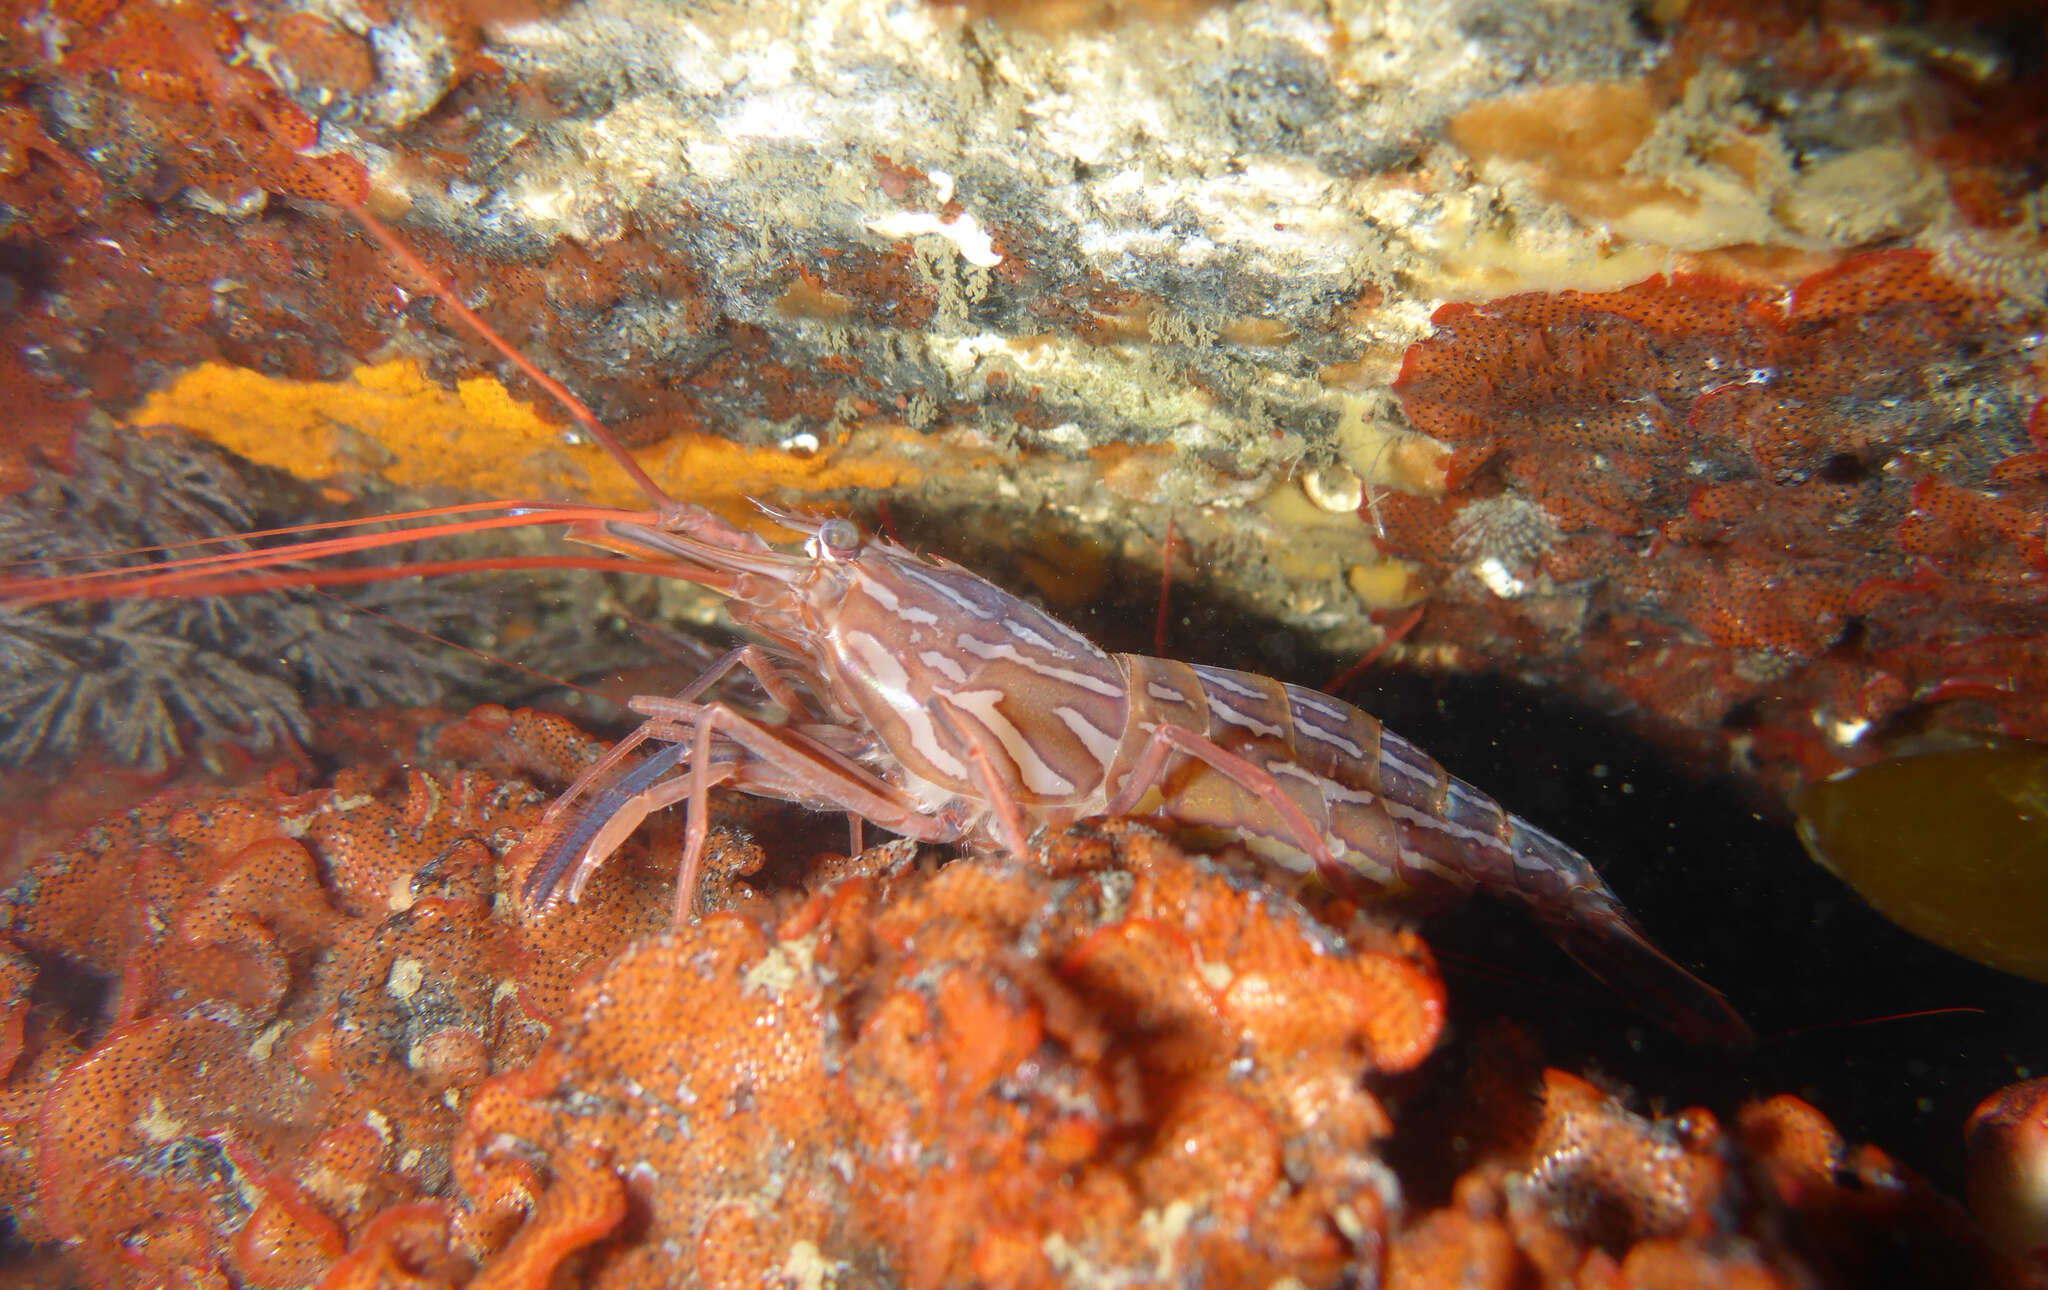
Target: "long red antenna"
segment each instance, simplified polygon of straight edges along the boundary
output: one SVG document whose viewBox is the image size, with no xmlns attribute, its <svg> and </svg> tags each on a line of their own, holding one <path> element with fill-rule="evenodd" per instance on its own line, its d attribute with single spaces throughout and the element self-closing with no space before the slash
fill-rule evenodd
<svg viewBox="0 0 2048 1290">
<path fill-rule="evenodd" d="M 398 524 L 444 516 L 492 512 L 512 514 L 559 512 L 566 508 L 576 513 L 563 516 L 570 520 L 612 515 L 611 508 L 578 507 L 571 504 L 542 501 L 493 500 L 455 504 L 326 521 L 300 523 L 282 527 L 184 539 L 179 541 L 72 554 L 50 555 L 0 562 L 0 571 L 104 560 L 108 558 L 166 553 L 193 547 L 226 546 L 272 537 L 295 537 L 318 532 Z M 85 580 L 116 576 L 118 571 L 99 570 L 75 576 Z M 417 530 L 393 529 L 395 536 L 409 536 Z M 389 543 L 367 542 L 357 549 L 368 549 Z M 0 578 L 0 586 L 11 585 L 8 579 Z"/>
<path fill-rule="evenodd" d="M 459 536 L 495 529 L 646 519 L 651 515 L 595 506 L 514 504 L 513 513 L 297 543 L 289 546 L 225 552 L 151 564 L 92 571 L 59 578 L 0 578 L 0 600 L 26 606 L 82 598 L 117 598 L 175 588 L 193 594 L 219 594 L 220 579 L 254 573 L 279 563 L 354 553 L 429 538 Z M 313 585 L 350 585 L 408 577 L 431 566 L 397 568 L 363 568 L 277 574 L 278 582 L 234 582 L 237 590 L 253 590 L 301 579 Z M 431 565 L 440 572 L 463 572 L 493 568 L 592 567 L 590 557 L 523 557 L 499 556 Z M 628 567 L 607 560 L 601 567 Z"/>
<path fill-rule="evenodd" d="M 547 374 L 463 302 L 442 277 L 359 200 L 315 166 L 307 171 L 332 203 L 348 211 L 379 246 L 401 263 L 420 284 L 477 336 L 539 386 L 620 466 L 649 500 L 665 513 L 680 509 L 681 504 L 654 481 L 585 403 L 559 381 Z M 273 137 L 283 142 L 293 136 L 260 94 L 247 84 L 225 76 L 215 76 L 216 85 L 229 100 L 244 104 Z M 214 65 L 201 54 L 196 55 L 201 67 Z"/>
<path fill-rule="evenodd" d="M 1162 548 L 1162 569 L 1159 595 L 1154 627 L 1154 654 L 1163 658 L 1166 654 L 1166 643 L 1169 615 L 1169 598 L 1175 541 L 1174 515 L 1169 510 Z"/>
<path fill-rule="evenodd" d="M 1356 662 L 1333 675 L 1319 688 L 1325 693 L 1335 696 L 1364 674 L 1379 658 L 1414 629 L 1423 617 L 1426 606 L 1418 604 L 1392 626 L 1384 630 L 1382 640 L 1371 648 Z"/>
<path fill-rule="evenodd" d="M 467 306 L 426 262 L 360 202 L 337 193 L 340 202 L 383 249 L 395 258 L 443 304 L 480 338 L 548 394 L 597 443 L 615 459 L 636 485 L 658 508 L 667 512 L 681 505 L 652 479 L 594 414 L 571 390 L 541 369 Z"/>
</svg>

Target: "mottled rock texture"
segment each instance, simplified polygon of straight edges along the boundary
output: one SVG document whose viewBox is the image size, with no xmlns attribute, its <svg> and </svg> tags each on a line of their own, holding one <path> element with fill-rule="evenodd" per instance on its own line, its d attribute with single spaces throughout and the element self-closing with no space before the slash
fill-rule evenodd
<svg viewBox="0 0 2048 1290">
<path fill-rule="evenodd" d="M 0 0 L 0 486 L 26 500 L 93 493 L 80 425 L 183 426 L 373 509 L 383 486 L 638 504 L 623 475 L 426 287 L 430 274 L 595 406 L 667 489 L 740 516 L 748 498 L 840 509 L 1023 589 L 1119 648 L 1148 648 L 1161 562 L 1175 578 L 1165 650 L 1309 681 L 1366 650 L 1455 677 L 1493 669 L 1596 706 L 1690 754 L 1777 787 L 1886 750 L 1907 730 L 1964 740 L 2048 731 L 2041 335 L 2048 87 L 2025 57 L 2048 42 L 2037 13 L 1849 3 L 1064 3 L 954 6 L 907 0 L 670 4 L 428 0 Z M 1445 760 L 1525 776 L 1512 805 L 1634 873 L 1658 932 L 1782 1032 L 1754 1063 L 1615 1067 L 1659 1043 L 1538 982 L 1507 1009 L 1564 1034 L 1542 1055 L 1469 1024 L 1486 992 L 1450 954 L 1397 995 L 1452 1000 L 1447 1037 L 1423 1069 L 1364 1082 L 1348 1038 L 1310 1063 L 1246 1059 L 1211 995 L 1227 963 L 1169 918 L 1102 916 L 1060 982 L 1014 948 L 1055 877 L 970 863 L 942 872 L 953 895 L 886 916 L 852 906 L 896 878 L 805 869 L 813 885 L 598 964 L 662 920 L 659 868 L 608 870 L 616 894 L 540 927 L 499 898 L 508 848 L 590 746 L 558 725 L 486 712 L 434 749 L 369 719 L 327 721 L 339 774 L 245 789 L 274 821 L 90 771 L 0 796 L 14 853 L 0 966 L 0 1172 L 16 1228 L 109 1282 L 204 1266 L 249 1284 L 545 1280 L 566 1267 L 714 1284 L 863 1282 L 879 1257 L 907 1284 L 1084 1282 L 1169 1268 L 1404 1285 L 1848 1283 L 1984 1267 L 1952 1210 L 1860 1137 L 1939 1164 L 1970 1104 L 2040 1056 L 2040 995 L 1903 941 L 1749 815 L 1571 720 L 1424 698 L 1462 720 Z M 10 680 L 11 741 L 47 748 L 109 723 L 145 762 L 217 742 L 140 737 L 126 710 L 227 651 L 154 625 L 209 620 L 211 608 L 52 609 L 144 683 L 95 689 L 49 669 Z M 785 1152 L 678 1153 L 636 1109 L 676 1060 L 713 1064 L 724 1043 L 846 1094 L 703 1104 L 687 1122 L 712 1146 L 773 1115 Z M 609 623 L 650 636 L 654 597 L 582 592 L 507 615 L 504 643 Z M 1988 1016 L 1936 1018 L 1823 1049 L 1800 1034 L 1858 1016 L 1975 1002 Z M 1980 1118 L 1978 1178 L 2023 1178 L 2023 1107 Z M 789 1167 L 831 1189 L 868 1188 L 860 1217 L 770 1209 Z M 77 555 L 77 502 L 9 522 L 43 560 Z M 1203 879 L 1219 936 L 1281 898 L 1259 883 Z M 1574 1074 L 1599 1060 L 1688 1115 L 1639 1116 Z M 633 1011 L 704 1025 L 700 1044 L 666 1046 Z M 910 1163 L 928 1157 L 991 1188 L 935 1190 Z M 426 266 L 403 265 L 365 233 L 390 225 Z M 124 793 L 139 812 L 62 846 Z M 33 656 L 39 638 L 2 619 L 8 658 Z M 1212 872 L 1148 841 L 1161 873 Z M 716 1198 L 653 1213 L 673 1186 Z M 2010 1187 L 1980 1204 L 2011 1232 Z M 973 1132 L 926 1134 L 942 1105 Z"/>
<path fill-rule="evenodd" d="M 2043 95 L 2015 60 L 2039 22 L 1932 14 L 1917 27 L 1876 6 L 1828 9 L 1498 3 L 960 6 L 813 0 L 678 7 L 624 0 L 572 5 L 64 3 L 15 10 L 0 120 L 0 211 L 14 311 L 4 324 L 24 443 L 55 444 L 93 402 L 118 410 L 196 361 L 328 382 L 366 359 L 406 355 L 439 380 L 475 374 L 481 349 L 335 211 L 356 203 L 396 226 L 486 317 L 619 425 L 672 490 L 738 507 L 742 494 L 826 493 L 864 518 L 936 519 L 950 549 L 1074 606 L 1159 563 L 1169 513 L 1176 519 L 1180 576 L 1275 628 L 1235 660 L 1277 671 L 1303 648 L 1354 655 L 1383 639 L 1371 611 L 1429 603 L 1407 656 L 1457 667 L 1509 667 L 1697 733 L 1723 724 L 1755 687 L 1703 702 L 1616 674 L 1614 609 L 1653 602 L 1680 650 L 1722 651 L 1745 676 L 1801 672 L 1859 628 L 1846 588 L 1787 651 L 1773 627 L 1727 627 L 1729 601 L 1774 595 L 1788 552 L 1747 560 L 1724 586 L 1684 554 L 1685 595 L 1648 595 L 1602 568 L 1554 568 L 1532 583 L 1493 553 L 1482 515 L 1525 516 L 1517 543 L 1598 533 L 1658 564 L 1661 517 L 1613 505 L 1618 491 L 1772 483 L 1763 506 L 1804 512 L 1816 468 L 1884 510 L 1918 484 L 1970 520 L 1925 525 L 1867 577 L 1911 585 L 1924 566 L 1976 559 L 1988 524 L 2028 581 L 2043 561 L 2026 465 L 2032 401 L 2031 341 L 2048 283 L 2041 247 Z M 1711 312 L 1734 291 L 1765 299 L 1855 253 L 1906 246 L 1951 288 L 1921 329 L 1907 300 L 1866 300 L 1883 318 L 1883 353 L 1802 351 L 1817 366 L 1927 368 L 1885 411 L 1897 453 L 1846 430 L 1808 431 L 1797 479 L 1746 447 L 1801 406 L 1802 384 L 1750 365 L 1749 422 L 1704 428 L 1664 415 L 1657 444 L 1596 458 L 1526 452 L 1489 466 L 1415 398 L 1486 386 L 1466 411 L 1548 404 L 1564 419 L 1627 420 L 1619 379 L 1708 390 L 1712 338 L 1669 337 L 1694 370 L 1610 372 L 1574 342 L 1571 308 L 1542 312 L 1516 368 L 1439 332 L 1431 387 L 1391 385 L 1444 303 L 1629 288 L 1662 272 Z M 223 399 L 217 374 L 201 395 L 146 404 L 137 417 L 193 425 L 308 475 L 377 470 L 492 491 L 627 497 L 611 464 L 464 400 L 466 420 L 425 433 L 423 403 L 374 415 L 261 385 Z M 2041 624 L 1969 619 L 1962 664 L 1920 666 L 1881 701 L 1804 698 L 1771 715 L 1770 765 L 1840 760 L 1775 751 L 1812 724 L 1858 733 L 1987 665 L 2018 698 L 1963 722 L 2038 725 L 2041 679 L 1987 659 L 1990 637 L 2030 639 Z M 1464 551 L 1386 521 L 1401 498 L 1444 499 Z M 317 442 L 269 432 L 278 405 L 315 424 Z M 1605 401 L 1588 413 L 1547 393 L 1560 382 Z M 1531 595 L 1540 630 L 1501 628 Z M 1795 682 L 1807 697 L 1865 675 Z M 1726 735 L 1693 742 L 1722 760 Z"/>
</svg>

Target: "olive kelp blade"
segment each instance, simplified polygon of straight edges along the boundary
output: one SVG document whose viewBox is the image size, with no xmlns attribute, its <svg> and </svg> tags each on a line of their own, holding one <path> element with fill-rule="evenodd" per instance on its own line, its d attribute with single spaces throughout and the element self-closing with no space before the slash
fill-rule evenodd
<svg viewBox="0 0 2048 1290">
<path fill-rule="evenodd" d="M 1990 967 L 2048 983 L 2048 746 L 2003 741 L 1995 745 L 1924 753 L 1857 768 L 1800 789 L 1793 798 L 1798 834 L 1812 856 L 1851 886 L 1885 917 L 1913 934 Z"/>
</svg>

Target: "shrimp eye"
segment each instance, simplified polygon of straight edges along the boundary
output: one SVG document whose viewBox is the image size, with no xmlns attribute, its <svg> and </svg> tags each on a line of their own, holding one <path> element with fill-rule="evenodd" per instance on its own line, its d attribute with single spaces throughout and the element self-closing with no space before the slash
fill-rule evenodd
<svg viewBox="0 0 2048 1290">
<path fill-rule="evenodd" d="M 804 543 L 808 553 L 813 559 L 832 560 L 849 558 L 857 554 L 861 539 L 858 527 L 845 519 L 833 518 L 821 521 L 813 536 Z"/>
<path fill-rule="evenodd" d="M 836 518 L 825 521 L 818 530 L 817 537 L 826 554 L 843 557 L 855 554 L 859 548 L 861 540 L 858 528 L 849 521 Z"/>
</svg>

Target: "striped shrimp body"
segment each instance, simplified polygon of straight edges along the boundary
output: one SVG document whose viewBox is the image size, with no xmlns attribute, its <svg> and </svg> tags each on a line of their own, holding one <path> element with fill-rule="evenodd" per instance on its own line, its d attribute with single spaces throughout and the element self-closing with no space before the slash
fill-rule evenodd
<svg viewBox="0 0 2048 1290">
<path fill-rule="evenodd" d="M 1325 696 L 1254 675 L 1102 650 L 1072 628 L 963 569 L 862 535 L 846 520 L 768 513 L 805 540 L 801 551 L 781 550 L 702 507 L 669 497 L 576 396 L 491 329 L 395 235 L 357 202 L 343 201 L 366 231 L 470 331 L 547 392 L 648 498 L 649 511 L 506 500 L 384 518 L 436 521 L 394 533 L 361 534 L 50 580 L 0 578 L 0 602 L 35 604 L 68 597 L 222 593 L 294 583 L 335 585 L 362 580 L 362 571 L 280 572 L 274 564 L 478 529 L 562 523 L 571 538 L 651 562 L 648 571 L 692 581 L 728 598 L 733 619 L 766 643 L 735 649 L 678 696 L 633 699 L 646 721 L 572 785 L 551 809 L 554 837 L 530 871 L 524 897 L 535 906 L 578 895 L 591 874 L 653 810 L 688 802 L 676 915 L 686 917 L 705 845 L 708 789 L 715 786 L 846 812 L 913 839 L 1025 852 L 1032 830 L 1141 811 L 1176 825 L 1230 830 L 1279 863 L 1318 870 L 1334 886 L 1443 895 L 1484 888 L 1525 903 L 1564 949 L 1618 991 L 1685 1037 L 1740 1043 L 1749 1030 L 1719 994 L 1653 947 L 1582 855 L 1499 807 L 1363 712 Z M 779 715 L 700 700 L 725 674 L 742 666 L 759 680 Z M 587 564 L 582 558 L 540 557 L 487 563 Z"/>
<path fill-rule="evenodd" d="M 963 569 L 860 534 L 848 521 L 770 513 L 807 537 L 802 554 L 782 551 L 696 507 L 670 508 L 657 526 L 630 520 L 584 523 L 571 532 L 582 541 L 648 557 L 730 598 L 734 619 L 769 645 L 736 650 L 679 697 L 633 700 L 648 721 L 556 804 L 563 830 L 532 870 L 525 895 L 539 905 L 565 889 L 573 900 L 590 874 L 652 809 L 690 802 L 677 914 L 685 916 L 705 842 L 705 794 L 713 784 L 850 812 L 909 838 L 1024 852 L 1031 831 L 1106 815 L 1147 814 L 1179 826 L 1230 831 L 1279 864 L 1314 870 L 1339 889 L 1445 896 L 1482 888 L 1524 903 L 1568 954 L 1679 1034 L 1701 1041 L 1740 1042 L 1749 1032 L 1722 996 L 1653 947 L 1583 855 L 1505 810 L 1362 711 L 1324 695 L 1251 674 L 1102 650 L 1076 630 Z M 750 669 L 788 716 L 772 722 L 698 697 L 733 666 Z M 629 749 L 652 741 L 658 750 L 585 797 Z"/>
</svg>

